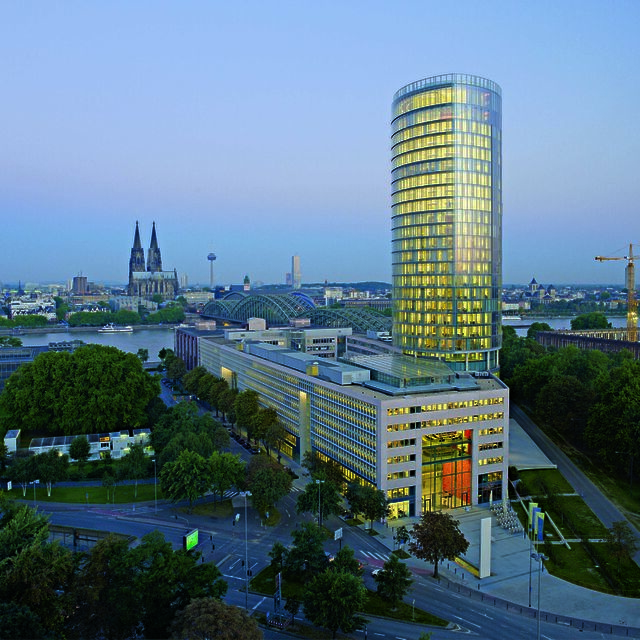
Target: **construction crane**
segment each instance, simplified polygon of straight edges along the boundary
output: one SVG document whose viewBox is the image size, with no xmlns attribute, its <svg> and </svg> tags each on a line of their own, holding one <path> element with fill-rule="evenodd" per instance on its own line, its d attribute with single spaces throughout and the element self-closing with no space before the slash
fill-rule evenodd
<svg viewBox="0 0 640 640">
<path fill-rule="evenodd" d="M 594 260 L 602 262 L 606 261 L 623 260 L 627 260 L 627 265 L 625 269 L 625 284 L 627 291 L 627 324 L 628 340 L 632 342 L 637 342 L 638 338 L 638 330 L 637 325 L 638 321 L 637 312 L 637 303 L 635 291 L 635 271 L 633 249 L 633 245 L 629 243 L 629 253 L 627 256 L 613 257 L 596 256 Z"/>
</svg>

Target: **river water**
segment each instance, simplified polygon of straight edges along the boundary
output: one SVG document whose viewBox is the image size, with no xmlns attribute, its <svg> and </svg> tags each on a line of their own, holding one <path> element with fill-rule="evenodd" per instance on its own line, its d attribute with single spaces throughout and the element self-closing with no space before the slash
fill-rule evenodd
<svg viewBox="0 0 640 640">
<path fill-rule="evenodd" d="M 503 319 L 503 325 L 515 327 L 517 336 L 526 336 L 528 328 L 533 322 L 547 323 L 552 329 L 557 330 L 570 329 L 572 317 L 544 318 L 526 317 L 519 320 Z M 626 328 L 626 316 L 607 317 L 613 328 Z"/>
<path fill-rule="evenodd" d="M 170 328 L 155 329 L 135 328 L 133 332 L 127 333 L 99 333 L 96 328 L 92 329 L 44 333 L 28 333 L 19 336 L 24 346 L 33 346 L 46 345 L 52 342 L 58 342 L 70 340 L 80 340 L 86 343 L 113 346 L 125 352 L 137 353 L 138 349 L 143 348 L 148 350 L 150 362 L 158 360 L 158 352 L 164 348 L 174 349 L 174 330 Z"/>
<path fill-rule="evenodd" d="M 133 333 L 98 333 L 96 329 L 77 330 L 61 332 L 41 333 L 30 333 L 19 336 L 25 346 L 46 345 L 51 342 L 58 342 L 68 340 L 81 340 L 86 343 L 102 344 L 116 347 L 125 352 L 137 353 L 138 349 L 147 348 L 151 362 L 157 360 L 159 351 L 164 348 L 174 349 L 174 330 L 170 328 L 134 328 Z M 534 322 L 545 322 L 555 330 L 570 329 L 571 317 L 549 318 L 534 318 L 529 317 L 519 320 L 508 319 L 503 321 L 504 326 L 515 326 L 517 335 L 525 337 L 528 327 Z M 626 316 L 616 316 L 608 318 L 613 328 L 626 328 Z"/>
</svg>

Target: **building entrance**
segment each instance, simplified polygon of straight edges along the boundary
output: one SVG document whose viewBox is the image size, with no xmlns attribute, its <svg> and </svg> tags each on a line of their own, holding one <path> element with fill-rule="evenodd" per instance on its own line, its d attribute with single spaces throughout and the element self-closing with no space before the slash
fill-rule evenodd
<svg viewBox="0 0 640 640">
<path fill-rule="evenodd" d="M 471 430 L 425 435 L 422 440 L 422 511 L 430 511 L 467 506 L 471 503 Z"/>
</svg>

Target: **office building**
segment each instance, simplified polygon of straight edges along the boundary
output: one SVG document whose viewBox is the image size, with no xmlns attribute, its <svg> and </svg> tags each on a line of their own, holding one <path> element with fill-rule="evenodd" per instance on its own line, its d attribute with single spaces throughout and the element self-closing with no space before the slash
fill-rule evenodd
<svg viewBox="0 0 640 640">
<path fill-rule="evenodd" d="M 430 78 L 405 87 L 396 94 L 393 105 L 393 227 L 394 345 L 382 329 L 345 337 L 345 351 L 309 352 L 296 351 L 294 341 L 286 345 L 271 334 L 260 336 L 272 344 L 245 339 L 234 343 L 229 337 L 202 337 L 197 344 L 200 364 L 238 390 L 252 389 L 258 393 L 261 405 L 275 409 L 288 434 L 283 452 L 299 460 L 309 451 L 339 463 L 347 480 L 372 485 L 383 491 L 389 501 L 391 517 L 414 516 L 423 511 L 470 506 L 507 497 L 509 390 L 491 371 L 497 369 L 500 338 L 501 225 L 500 166 L 500 90 L 493 82 L 472 76 L 453 75 Z M 298 345 L 315 344 L 298 336 Z M 297 265 L 292 261 L 293 287 Z"/>
<path fill-rule="evenodd" d="M 394 95 L 392 110 L 392 264 L 394 311 L 393 341 L 407 356 L 440 358 L 456 370 L 497 370 L 501 338 L 500 312 L 502 211 L 501 188 L 501 91 L 498 85 L 488 79 L 462 74 L 433 76 L 405 86 Z"/>
</svg>

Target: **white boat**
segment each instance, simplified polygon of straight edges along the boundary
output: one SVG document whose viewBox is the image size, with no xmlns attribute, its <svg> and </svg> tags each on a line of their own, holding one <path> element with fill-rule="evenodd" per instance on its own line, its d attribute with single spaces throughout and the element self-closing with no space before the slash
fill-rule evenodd
<svg viewBox="0 0 640 640">
<path fill-rule="evenodd" d="M 507 316 L 503 315 L 502 318 L 502 322 L 509 321 L 518 321 L 522 320 L 521 316 L 515 315 L 509 315 Z"/>
<path fill-rule="evenodd" d="M 128 325 L 116 325 L 112 323 L 108 323 L 103 327 L 97 330 L 101 333 L 113 333 L 128 332 L 132 332 L 133 330 L 132 326 Z"/>
</svg>

